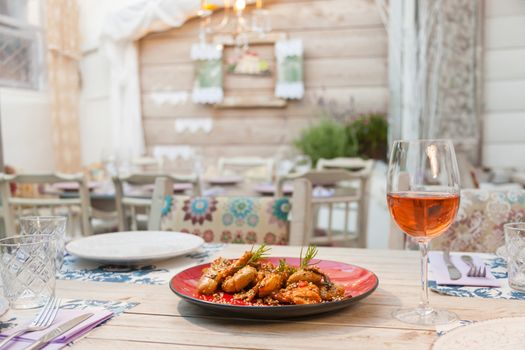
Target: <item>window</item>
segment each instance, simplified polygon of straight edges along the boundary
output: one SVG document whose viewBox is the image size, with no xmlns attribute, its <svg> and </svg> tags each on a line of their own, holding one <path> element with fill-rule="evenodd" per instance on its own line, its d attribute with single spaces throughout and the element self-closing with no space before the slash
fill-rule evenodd
<svg viewBox="0 0 525 350">
<path fill-rule="evenodd" d="M 0 86 L 27 88 L 37 89 L 42 86 L 43 74 L 43 65 L 42 32 L 40 24 L 41 13 L 40 0 L 0 0 Z"/>
</svg>

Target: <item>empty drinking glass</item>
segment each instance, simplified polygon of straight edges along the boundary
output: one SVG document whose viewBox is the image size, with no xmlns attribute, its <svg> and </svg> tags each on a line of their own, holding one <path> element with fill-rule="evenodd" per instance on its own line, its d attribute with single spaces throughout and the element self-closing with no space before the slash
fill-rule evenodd
<svg viewBox="0 0 525 350">
<path fill-rule="evenodd" d="M 302 174 L 306 173 L 312 169 L 312 161 L 310 157 L 306 155 L 299 155 L 294 158 L 294 169 L 296 173 Z"/>
<path fill-rule="evenodd" d="M 28 216 L 19 218 L 21 235 L 52 235 L 56 237 L 56 269 L 60 270 L 64 261 L 66 238 L 66 230 L 67 218 L 64 216 Z"/>
<path fill-rule="evenodd" d="M 525 291 L 525 223 L 508 223 L 504 225 L 505 237 L 505 244 L 507 256 L 507 263 L 509 286 L 514 289 L 522 291 Z"/>
<path fill-rule="evenodd" d="M 55 288 L 55 259 L 56 257 L 55 236 L 42 234 L 38 235 L 12 236 L 8 238 L 0 239 L 0 273 L 3 283 L 4 296 L 9 302 L 11 307 L 17 309 L 24 309 L 40 307 L 45 304 L 50 297 L 54 296 Z"/>
</svg>

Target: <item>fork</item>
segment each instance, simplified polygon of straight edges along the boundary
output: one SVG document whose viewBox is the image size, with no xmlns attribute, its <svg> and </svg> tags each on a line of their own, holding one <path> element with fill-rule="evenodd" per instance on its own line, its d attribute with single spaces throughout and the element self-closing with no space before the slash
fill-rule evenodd
<svg viewBox="0 0 525 350">
<path fill-rule="evenodd" d="M 486 267 L 485 265 L 477 267 L 473 262 L 472 256 L 468 255 L 462 255 L 461 258 L 470 268 L 468 272 L 467 273 L 467 277 L 486 277 Z"/>
<path fill-rule="evenodd" d="M 57 314 L 60 304 L 60 300 L 55 297 L 51 297 L 44 306 L 40 312 L 36 317 L 31 323 L 30 325 L 12 334 L 0 343 L 0 348 L 1 348 L 14 338 L 28 332 L 38 331 L 43 330 L 49 327 L 53 322 Z"/>
</svg>

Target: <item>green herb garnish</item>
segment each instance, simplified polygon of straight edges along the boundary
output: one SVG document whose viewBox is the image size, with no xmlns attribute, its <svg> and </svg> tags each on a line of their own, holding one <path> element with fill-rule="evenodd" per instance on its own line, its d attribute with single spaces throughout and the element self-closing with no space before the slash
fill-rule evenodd
<svg viewBox="0 0 525 350">
<path fill-rule="evenodd" d="M 307 248 L 305 255 L 303 256 L 305 257 L 302 256 L 303 248 L 301 248 L 300 259 L 300 268 L 304 269 L 305 268 L 311 265 L 314 265 L 318 263 L 310 263 L 313 258 L 317 255 L 318 251 L 316 247 L 311 245 Z"/>
<path fill-rule="evenodd" d="M 253 247 L 252 248 L 252 255 L 251 257 L 246 264 L 247 265 L 249 265 L 251 263 L 253 263 L 260 259 L 269 255 L 268 252 L 272 249 L 264 244 L 262 244 L 257 250 L 253 252 Z"/>
</svg>

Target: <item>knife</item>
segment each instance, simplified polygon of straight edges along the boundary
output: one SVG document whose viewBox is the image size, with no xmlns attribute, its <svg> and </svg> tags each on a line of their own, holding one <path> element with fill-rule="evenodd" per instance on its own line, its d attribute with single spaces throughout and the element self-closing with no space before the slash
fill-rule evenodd
<svg viewBox="0 0 525 350">
<path fill-rule="evenodd" d="M 451 280 L 457 280 L 461 278 L 461 273 L 457 268 L 452 262 L 450 258 L 450 255 L 448 250 L 447 250 L 443 252 L 443 258 L 446 264 L 448 270 L 449 276 Z"/>
<path fill-rule="evenodd" d="M 49 332 L 40 338 L 34 343 L 24 350 L 37 350 L 41 348 L 46 345 L 54 339 L 62 335 L 71 329 L 75 327 L 89 318 L 95 314 L 92 313 L 87 313 L 78 316 L 64 323 L 55 329 Z"/>
</svg>

